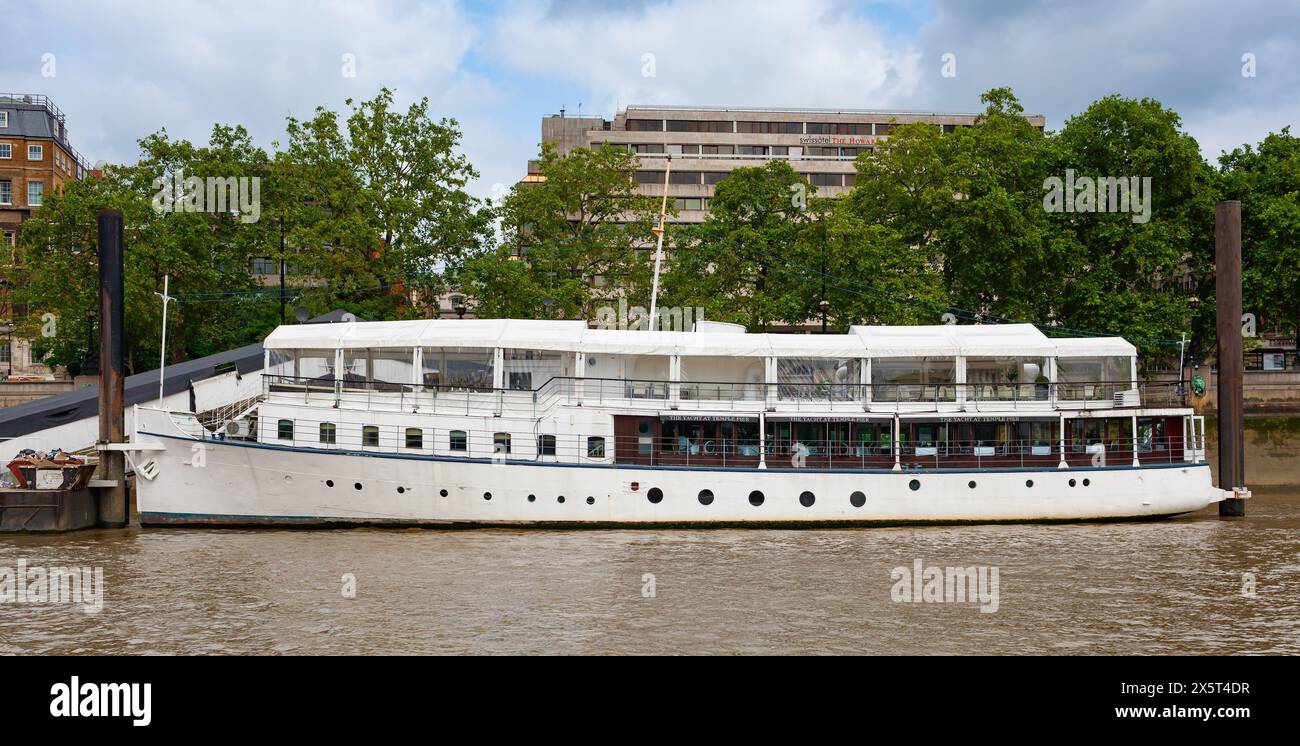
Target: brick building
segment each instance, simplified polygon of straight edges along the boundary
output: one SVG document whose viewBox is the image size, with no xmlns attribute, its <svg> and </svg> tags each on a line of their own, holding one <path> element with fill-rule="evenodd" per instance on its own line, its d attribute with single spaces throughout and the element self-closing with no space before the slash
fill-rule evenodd
<svg viewBox="0 0 1300 746">
<path fill-rule="evenodd" d="M 11 259 L 20 236 L 22 223 L 67 181 L 85 178 L 89 168 L 86 161 L 70 144 L 65 116 L 47 96 L 32 94 L 0 94 L 0 249 L 9 252 Z M 23 310 L 15 309 L 12 300 L 12 284 L 8 278 L 0 278 L 0 377 L 48 376 L 50 372 L 47 367 L 32 359 L 27 341 L 13 336 L 15 316 Z"/>
</svg>

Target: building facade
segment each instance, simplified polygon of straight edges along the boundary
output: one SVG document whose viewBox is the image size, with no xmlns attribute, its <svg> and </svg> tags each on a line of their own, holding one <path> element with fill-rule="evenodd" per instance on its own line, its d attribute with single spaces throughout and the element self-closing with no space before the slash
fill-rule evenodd
<svg viewBox="0 0 1300 746">
<path fill-rule="evenodd" d="M 927 122 L 948 132 L 975 124 L 976 114 L 894 111 L 647 106 L 630 106 L 611 121 L 600 117 L 566 117 L 564 112 L 542 119 L 542 141 L 553 144 L 561 156 L 577 147 L 592 148 L 607 144 L 633 151 L 641 158 L 636 178 L 644 194 L 663 194 L 664 173 L 671 156 L 668 193 L 678 211 L 678 223 L 703 222 L 716 187 L 734 168 L 758 166 L 775 159 L 787 160 L 796 171 L 806 177 L 820 196 L 838 197 L 852 190 L 856 179 L 855 156 L 882 146 L 894 126 L 916 122 Z M 523 183 L 541 180 L 537 161 L 532 161 Z M 1045 125 L 1044 115 L 1030 115 L 1027 119 L 1041 130 Z"/>
<path fill-rule="evenodd" d="M 34 94 L 0 94 L 0 247 L 13 257 L 21 232 L 21 226 L 46 199 L 68 181 L 85 178 L 89 171 L 88 163 L 70 144 L 65 115 L 46 96 Z M 33 361 L 28 341 L 14 336 L 15 317 L 22 309 L 15 309 L 12 299 L 13 284 L 6 278 L 0 278 L 0 378 L 48 377 L 50 370 L 38 361 Z"/>
</svg>

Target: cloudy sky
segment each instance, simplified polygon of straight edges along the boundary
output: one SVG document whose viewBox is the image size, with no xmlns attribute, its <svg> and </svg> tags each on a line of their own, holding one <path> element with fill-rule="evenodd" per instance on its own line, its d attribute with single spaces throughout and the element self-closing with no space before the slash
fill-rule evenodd
<svg viewBox="0 0 1300 746">
<path fill-rule="evenodd" d="M 214 122 L 244 124 L 265 147 L 283 136 L 286 115 L 307 116 L 317 104 L 343 110 L 345 98 L 368 98 L 387 85 L 403 103 L 427 95 L 434 112 L 460 120 L 467 155 L 483 176 L 473 189 L 482 196 L 518 180 L 538 145 L 541 118 L 560 110 L 609 116 L 628 103 L 978 111 L 980 92 L 998 85 L 1012 86 L 1029 112 L 1045 114 L 1052 129 L 1106 93 L 1154 97 L 1178 111 L 1208 158 L 1296 122 L 1300 101 L 1300 2 L 1148 0 L 1069 2 L 942 0 L 398 0 L 367 2 L 360 0 L 132 0 L 128 2 L 0 0 L 0 91 L 49 94 L 66 114 L 74 144 L 90 162 L 134 160 L 138 139 L 163 127 L 174 136 L 204 141 Z M 944 54 L 955 55 L 956 76 L 944 76 Z M 1243 55 L 1254 55 L 1255 75 L 1243 76 Z"/>
</svg>

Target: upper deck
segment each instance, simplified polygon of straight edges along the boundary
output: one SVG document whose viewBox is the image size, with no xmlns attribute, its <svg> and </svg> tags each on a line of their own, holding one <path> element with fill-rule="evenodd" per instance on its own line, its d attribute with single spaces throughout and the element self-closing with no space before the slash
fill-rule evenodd
<svg viewBox="0 0 1300 746">
<path fill-rule="evenodd" d="M 846 335 L 795 335 L 588 329 L 582 321 L 419 320 L 280 327 L 266 339 L 265 392 L 269 400 L 309 405 L 540 418 L 556 406 L 599 406 L 614 410 L 728 412 L 942 412 L 1014 413 L 1183 406 L 1178 384 L 1140 385 L 1136 378 L 1136 348 L 1118 337 L 1050 339 L 1032 325 L 855 327 Z"/>
</svg>

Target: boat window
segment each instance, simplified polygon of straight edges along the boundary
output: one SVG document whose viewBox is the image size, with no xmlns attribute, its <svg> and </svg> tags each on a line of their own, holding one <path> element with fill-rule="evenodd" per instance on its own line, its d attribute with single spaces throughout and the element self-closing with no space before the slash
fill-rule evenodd
<svg viewBox="0 0 1300 746">
<path fill-rule="evenodd" d="M 362 430 L 362 446 L 379 446 L 379 430 L 378 426 L 364 426 Z"/>
<path fill-rule="evenodd" d="M 556 435 L 538 435 L 538 454 L 544 456 L 552 456 L 556 455 Z"/>
<path fill-rule="evenodd" d="M 322 444 L 332 444 L 336 443 L 336 426 L 332 423 L 321 423 L 319 427 L 319 439 Z"/>
<path fill-rule="evenodd" d="M 605 455 L 605 438 L 597 436 L 593 436 L 587 438 L 587 453 L 590 458 L 603 458 Z"/>
<path fill-rule="evenodd" d="M 873 360 L 872 364 L 871 377 L 873 385 L 873 400 L 883 402 L 906 401 L 955 401 L 955 358 L 902 358 Z"/>
<path fill-rule="evenodd" d="M 464 390 L 490 390 L 493 386 L 493 369 L 495 353 L 493 349 L 449 347 L 443 348 L 424 348 L 422 352 L 422 381 L 424 385 Z"/>
<path fill-rule="evenodd" d="M 285 419 L 278 420 L 278 438 L 282 440 L 292 440 L 294 436 L 294 424 L 293 420 Z"/>
<path fill-rule="evenodd" d="M 856 359 L 810 358 L 777 358 L 778 396 L 783 400 L 851 401 L 857 399 L 860 361 Z"/>
<path fill-rule="evenodd" d="M 511 437 L 509 433 L 502 432 L 498 432 L 494 434 L 494 454 L 502 455 L 511 453 Z"/>
<path fill-rule="evenodd" d="M 305 379 L 330 382 L 334 381 L 335 353 L 334 349 L 303 349 L 294 351 L 297 356 L 295 363 L 296 376 Z"/>
<path fill-rule="evenodd" d="M 419 428 L 406 428 L 405 433 L 405 447 L 411 449 L 421 449 L 423 446 L 423 431 Z"/>
<path fill-rule="evenodd" d="M 1128 389 L 1131 384 L 1130 358 L 1122 356 L 1107 356 L 1103 357 L 1062 357 L 1057 360 L 1058 399 L 1075 400 L 1108 400 L 1113 398 L 1115 391 Z"/>
<path fill-rule="evenodd" d="M 543 385 L 552 378 L 569 376 L 568 361 L 572 360 L 572 355 L 557 351 L 518 349 L 507 349 L 503 351 L 504 376 L 505 386 L 512 390 L 533 390 Z"/>
<path fill-rule="evenodd" d="M 467 451 L 467 436 L 465 431 L 461 430 L 452 430 L 449 435 L 449 448 L 453 451 Z"/>
</svg>

